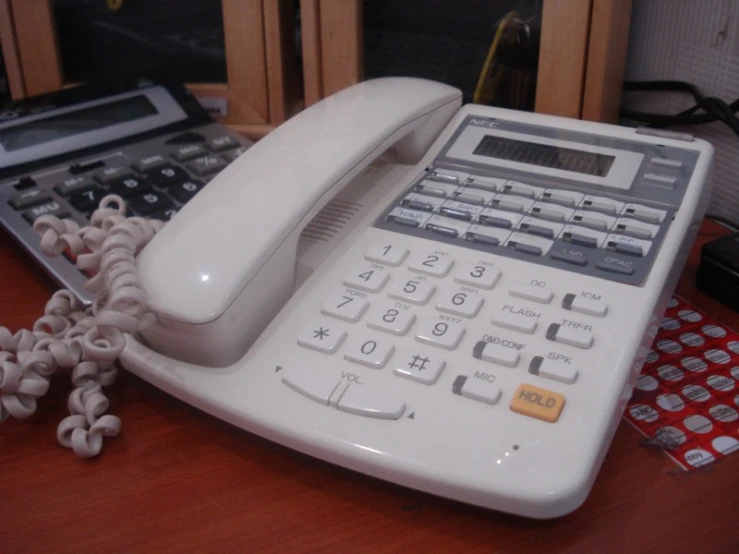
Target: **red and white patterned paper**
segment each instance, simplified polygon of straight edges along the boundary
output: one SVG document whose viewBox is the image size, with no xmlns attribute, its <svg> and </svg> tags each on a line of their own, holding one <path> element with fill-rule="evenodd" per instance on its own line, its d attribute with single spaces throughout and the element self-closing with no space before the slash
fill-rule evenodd
<svg viewBox="0 0 739 554">
<path fill-rule="evenodd" d="M 739 450 L 739 335 L 678 297 L 674 297 L 668 307 L 649 355 L 645 363 L 624 416 L 633 425 L 655 445 L 660 446 L 681 466 L 689 470 L 708 464 Z"/>
</svg>

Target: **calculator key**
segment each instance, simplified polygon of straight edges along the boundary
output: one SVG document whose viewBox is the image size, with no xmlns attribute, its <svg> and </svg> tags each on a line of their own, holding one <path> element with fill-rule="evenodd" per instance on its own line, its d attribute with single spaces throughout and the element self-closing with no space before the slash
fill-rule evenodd
<svg viewBox="0 0 739 554">
<path fill-rule="evenodd" d="M 445 365 L 445 361 L 434 353 L 430 353 L 408 350 L 400 356 L 396 356 L 393 370 L 394 374 L 423 384 L 430 385 L 435 383 L 438 379 Z"/>
<path fill-rule="evenodd" d="M 486 264 L 478 263 L 467 263 L 458 267 L 454 280 L 459 283 L 481 288 L 486 290 L 490 290 L 494 287 L 501 275 L 500 271 Z"/>
<path fill-rule="evenodd" d="M 286 368 L 281 371 L 282 378 L 282 382 L 297 392 L 315 401 L 325 405 L 329 405 L 329 399 L 336 389 L 339 384 L 339 380 L 336 376 L 329 373 L 310 371 L 303 368 Z"/>
<path fill-rule="evenodd" d="M 472 318 L 476 316 L 483 304 L 483 299 L 481 295 L 470 292 L 452 288 L 446 288 L 440 295 L 437 302 L 436 309 L 443 312 L 467 318 Z"/>
<path fill-rule="evenodd" d="M 44 189 L 36 188 L 14 194 L 9 200 L 9 204 L 16 210 L 23 210 L 31 207 L 51 200 L 51 196 Z"/>
<path fill-rule="evenodd" d="M 170 221 L 176 214 L 179 210 L 175 207 L 174 207 L 159 211 L 149 215 L 148 217 L 152 219 L 156 219 L 161 221 L 166 222 Z"/>
<path fill-rule="evenodd" d="M 523 283 L 519 283 L 512 286 L 509 290 L 509 294 L 515 297 L 546 304 L 552 301 L 553 294 L 551 290 L 547 288 Z"/>
<path fill-rule="evenodd" d="M 92 186 L 85 190 L 77 193 L 70 197 L 69 200 L 70 204 L 78 210 L 82 212 L 91 212 L 98 208 L 97 207 L 102 199 L 109 193 L 103 189 L 96 186 Z"/>
<path fill-rule="evenodd" d="M 363 265 L 349 273 L 343 281 L 346 286 L 369 292 L 378 292 L 386 283 L 390 276 L 384 271 L 367 265 Z"/>
<path fill-rule="evenodd" d="M 354 385 L 346 388 L 337 405 L 337 409 L 344 412 L 362 416 L 380 419 L 396 420 L 400 418 L 404 412 L 406 407 L 404 401 L 386 390 L 364 385 L 360 386 Z"/>
<path fill-rule="evenodd" d="M 158 192 L 150 192 L 145 194 L 129 198 L 128 201 L 129 207 L 136 213 L 142 216 L 147 216 L 156 212 L 174 207 L 173 201 L 167 196 Z"/>
<path fill-rule="evenodd" d="M 478 341 L 473 348 L 473 357 L 484 360 L 489 362 L 508 367 L 515 367 L 518 363 L 520 359 L 520 355 L 517 349 L 507 347 L 502 345 L 484 341 Z"/>
<path fill-rule="evenodd" d="M 590 331 L 586 329 L 581 329 L 566 327 L 555 323 L 551 323 L 547 330 L 546 338 L 551 341 L 569 345 L 584 349 L 590 348 L 594 342 L 593 337 Z"/>
<path fill-rule="evenodd" d="M 578 370 L 570 363 L 550 359 L 539 356 L 532 357 L 529 367 L 529 373 L 537 375 L 568 384 L 574 383 L 578 375 Z"/>
<path fill-rule="evenodd" d="M 367 308 L 370 303 L 364 298 L 344 293 L 337 293 L 330 296 L 324 304 L 321 310 L 323 314 L 350 322 L 355 322 L 359 320 Z"/>
<path fill-rule="evenodd" d="M 545 389 L 526 384 L 521 384 L 513 395 L 510 406 L 511 411 L 551 423 L 555 423 L 559 418 L 565 403 L 565 397 L 561 394 Z"/>
<path fill-rule="evenodd" d="M 67 197 L 74 193 L 78 192 L 92 185 L 93 184 L 91 180 L 85 177 L 72 177 L 62 181 L 54 186 L 54 190 L 63 197 Z"/>
<path fill-rule="evenodd" d="M 111 193 L 119 195 L 124 198 L 149 192 L 153 192 L 153 189 L 149 183 L 143 178 L 136 176 L 130 176 L 117 181 L 112 182 L 109 187 Z"/>
<path fill-rule="evenodd" d="M 201 145 L 194 144 L 181 147 L 172 152 L 170 155 L 175 161 L 182 163 L 207 155 L 208 151 Z"/>
<path fill-rule="evenodd" d="M 415 255 L 409 264 L 410 270 L 436 277 L 444 277 L 449 271 L 453 265 L 453 261 L 448 255 L 438 253 L 426 252 Z"/>
<path fill-rule="evenodd" d="M 194 143 L 205 142 L 205 138 L 202 134 L 192 131 L 186 131 L 170 138 L 166 140 L 166 144 L 170 145 L 179 144 L 190 144 Z"/>
<path fill-rule="evenodd" d="M 95 181 L 104 186 L 109 186 L 111 183 L 127 177 L 133 176 L 134 175 L 130 168 L 123 166 L 115 166 L 113 167 L 108 167 L 96 173 L 93 177 Z"/>
<path fill-rule="evenodd" d="M 213 152 L 222 152 L 236 148 L 240 146 L 240 142 L 233 137 L 228 135 L 224 135 L 210 140 L 206 143 L 206 147 Z"/>
<path fill-rule="evenodd" d="M 50 201 L 32 208 L 23 213 L 24 218 L 28 223 L 33 224 L 35 220 L 43 215 L 52 215 L 61 219 L 70 215 L 67 209 L 59 204 L 57 201 L 52 200 Z"/>
<path fill-rule="evenodd" d="M 155 154 L 141 159 L 136 162 L 137 163 L 132 164 L 132 168 L 138 172 L 143 173 L 147 172 L 167 164 L 168 163 L 167 159 L 163 156 L 159 154 Z"/>
<path fill-rule="evenodd" d="M 225 160 L 227 163 L 231 163 L 234 161 L 249 149 L 249 146 L 243 146 L 233 150 L 229 151 L 221 154 L 221 158 Z"/>
<path fill-rule="evenodd" d="M 32 178 L 28 176 L 24 176 L 19 178 L 18 182 L 13 186 L 14 189 L 20 191 L 29 189 L 37 186 L 37 182 Z"/>
<path fill-rule="evenodd" d="M 501 311 L 493 316 L 492 323 L 496 326 L 529 334 L 533 333 L 537 327 L 537 320 L 532 317 L 527 317 L 522 314 Z"/>
<path fill-rule="evenodd" d="M 325 353 L 331 353 L 335 352 L 346 337 L 346 332 L 337 325 L 330 323 L 321 322 L 317 323 L 313 323 L 304 327 L 298 337 L 298 345 Z"/>
<path fill-rule="evenodd" d="M 167 189 L 167 193 L 180 203 L 185 204 L 195 196 L 205 185 L 200 181 L 193 179 L 187 179 L 189 180 L 174 184 Z"/>
<path fill-rule="evenodd" d="M 563 297 L 562 306 L 565 309 L 581 313 L 598 317 L 604 317 L 607 312 L 607 305 L 600 301 L 589 298 L 581 297 L 574 294 L 567 294 Z"/>
<path fill-rule="evenodd" d="M 146 173 L 146 178 L 157 187 L 162 188 L 166 188 L 174 184 L 187 180 L 190 176 L 186 171 L 179 167 L 171 165 L 167 165 Z"/>
<path fill-rule="evenodd" d="M 208 155 L 197 159 L 187 164 L 187 169 L 198 176 L 207 176 L 219 172 L 227 166 L 227 162 L 216 156 L 212 155 Z"/>
<path fill-rule="evenodd" d="M 495 380 L 495 376 L 484 372 L 480 377 L 477 374 L 473 377 L 464 375 L 460 375 L 455 378 L 452 387 L 452 393 L 493 405 L 497 403 L 501 395 L 501 389 Z"/>
<path fill-rule="evenodd" d="M 408 278 L 410 279 L 396 281 L 392 287 L 388 291 L 388 295 L 393 299 L 409 302 L 416 305 L 425 305 L 433 294 L 436 288 L 427 281 L 423 281 L 417 278 Z"/>
<path fill-rule="evenodd" d="M 461 323 L 435 320 L 425 320 L 420 326 L 416 335 L 416 340 L 423 343 L 428 344 L 449 350 L 455 349 L 461 340 L 465 332 L 465 328 Z"/>
<path fill-rule="evenodd" d="M 397 245 L 388 245 L 380 243 L 371 246 L 365 254 L 365 260 L 388 265 L 395 267 L 400 265 L 404 260 L 409 252 L 408 249 Z"/>
<path fill-rule="evenodd" d="M 374 307 L 367 321 L 368 327 L 395 335 L 402 336 L 406 334 L 415 320 L 415 314 L 410 310 L 402 307 L 398 307 L 395 302 L 390 301 L 378 305 Z"/>
<path fill-rule="evenodd" d="M 384 367 L 392 354 L 394 350 L 394 346 L 388 341 L 382 339 L 378 339 L 363 337 L 355 337 L 349 341 L 343 359 L 376 369 Z"/>
</svg>

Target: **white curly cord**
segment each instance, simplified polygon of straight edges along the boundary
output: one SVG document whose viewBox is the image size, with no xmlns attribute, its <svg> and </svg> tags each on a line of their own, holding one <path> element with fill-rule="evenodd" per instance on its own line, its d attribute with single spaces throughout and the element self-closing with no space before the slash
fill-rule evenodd
<svg viewBox="0 0 739 554">
<path fill-rule="evenodd" d="M 0 422 L 12 417 L 23 420 L 35 412 L 38 399 L 47 393 L 51 376 L 59 369 L 71 369 L 71 379 L 75 388 L 68 399 L 69 415 L 57 426 L 58 441 L 82 457 L 94 457 L 101 451 L 104 437 L 117 436 L 121 427 L 120 418 L 106 413 L 110 403 L 101 388 L 114 382 L 117 372 L 116 362 L 125 346 L 124 333 L 135 333 L 154 324 L 157 316 L 149 310 L 147 296 L 139 284 L 135 269 L 135 256 L 165 223 L 138 217 L 125 218 L 126 204 L 120 196 L 110 195 L 103 198 L 91 219 L 91 225 L 80 228 L 76 222 L 46 215 L 37 219 L 33 227 L 41 237 L 41 248 L 45 255 L 57 256 L 66 250 L 76 257 L 77 265 L 82 271 L 96 273 L 86 284 L 86 288 L 96 296 L 92 306 L 84 310 L 72 293 L 66 290 L 56 292 L 47 304 L 44 316 L 37 320 L 32 331 L 22 330 L 14 334 L 4 327 L 0 327 Z"/>
</svg>

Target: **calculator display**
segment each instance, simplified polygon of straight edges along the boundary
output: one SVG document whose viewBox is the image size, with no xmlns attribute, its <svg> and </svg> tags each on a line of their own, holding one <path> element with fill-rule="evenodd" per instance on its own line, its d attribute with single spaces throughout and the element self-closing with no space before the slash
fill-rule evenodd
<svg viewBox="0 0 739 554">
<path fill-rule="evenodd" d="M 474 150 L 473 154 L 561 170 L 603 177 L 607 175 L 616 158 L 612 156 L 549 145 L 489 135 L 485 135 Z"/>
<path fill-rule="evenodd" d="M 135 120 L 157 113 L 156 107 L 143 95 L 139 95 L 112 102 L 63 113 L 0 130 L 0 143 L 6 152 L 9 152 L 85 132 L 103 128 L 119 123 Z"/>
</svg>

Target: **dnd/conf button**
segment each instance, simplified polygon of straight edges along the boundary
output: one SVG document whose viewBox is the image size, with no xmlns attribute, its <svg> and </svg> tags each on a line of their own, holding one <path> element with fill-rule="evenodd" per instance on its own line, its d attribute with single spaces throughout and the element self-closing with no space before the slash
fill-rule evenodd
<svg viewBox="0 0 739 554">
<path fill-rule="evenodd" d="M 558 393 L 541 388 L 526 384 L 522 384 L 515 392 L 511 401 L 510 408 L 514 412 L 531 417 L 537 418 L 550 423 L 556 422 L 559 418 L 565 403 L 565 397 Z"/>
</svg>

